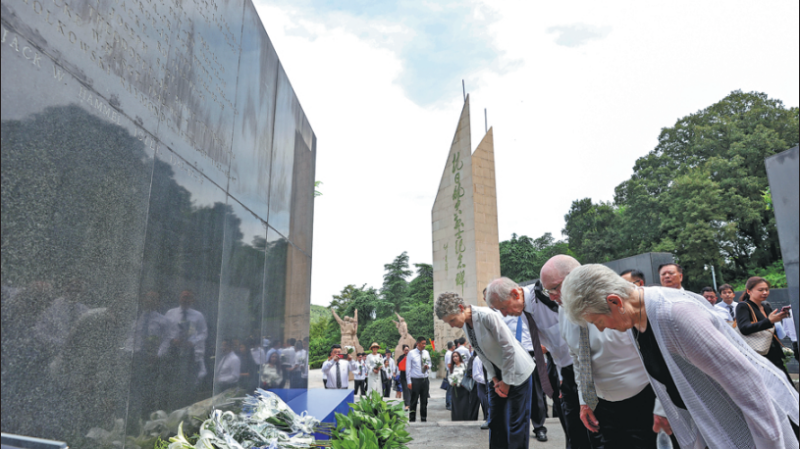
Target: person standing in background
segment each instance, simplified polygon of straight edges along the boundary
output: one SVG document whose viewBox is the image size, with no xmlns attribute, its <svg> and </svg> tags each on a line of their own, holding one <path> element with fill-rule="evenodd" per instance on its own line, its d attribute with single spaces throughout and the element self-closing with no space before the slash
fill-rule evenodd
<svg viewBox="0 0 800 449">
<path fill-rule="evenodd" d="M 410 382 L 408 381 L 407 372 L 407 365 L 408 355 L 410 351 L 410 347 L 404 344 L 402 348 L 403 348 L 403 353 L 398 360 L 398 368 L 400 371 L 400 383 L 402 387 L 402 394 L 405 407 L 405 411 L 409 411 L 410 399 L 410 390 L 407 386 Z"/>
<path fill-rule="evenodd" d="M 735 297 L 735 293 L 732 286 L 729 284 L 724 284 L 719 287 L 719 291 L 722 301 L 718 302 L 715 307 L 723 311 L 726 317 L 726 322 L 735 326 L 735 310 L 739 302 L 734 301 Z"/>
<path fill-rule="evenodd" d="M 346 360 L 341 360 L 341 346 L 335 343 L 331 348 L 328 359 L 322 366 L 322 372 L 326 376 L 328 381 L 327 386 L 328 389 L 349 389 L 348 381 L 350 372 L 358 371 L 356 363 L 352 358 L 352 354 L 347 354 Z"/>
<path fill-rule="evenodd" d="M 354 396 L 359 395 L 363 397 L 366 392 L 366 388 L 365 381 L 367 374 L 367 369 L 364 360 L 364 353 L 355 354 L 357 358 L 356 360 L 357 368 L 354 372 Z"/>
<path fill-rule="evenodd" d="M 454 347 L 454 342 L 448 340 L 447 344 L 447 350 L 445 354 L 445 365 L 447 372 L 443 380 L 443 384 L 447 384 L 446 396 L 445 400 L 446 404 L 446 410 L 451 410 L 451 401 L 452 403 L 451 394 L 452 394 L 448 379 L 450 374 L 449 367 L 451 364 L 451 359 Z"/>
<path fill-rule="evenodd" d="M 620 273 L 620 276 L 627 281 L 630 282 L 639 287 L 645 286 L 646 282 L 644 274 L 642 271 L 635 269 L 627 269 Z"/>
<path fill-rule="evenodd" d="M 408 382 L 407 386 L 411 393 L 409 415 L 409 422 L 415 422 L 417 404 L 419 401 L 421 422 L 427 422 L 427 406 L 430 386 L 429 382 L 430 356 L 427 350 L 424 349 L 427 341 L 426 337 L 418 337 L 416 347 L 413 351 L 410 351 L 406 359 Z"/>
</svg>

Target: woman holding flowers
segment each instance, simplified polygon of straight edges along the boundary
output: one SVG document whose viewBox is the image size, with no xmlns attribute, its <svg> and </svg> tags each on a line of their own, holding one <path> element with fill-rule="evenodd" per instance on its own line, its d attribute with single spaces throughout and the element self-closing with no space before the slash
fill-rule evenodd
<svg viewBox="0 0 800 449">
<path fill-rule="evenodd" d="M 451 362 L 448 368 L 449 373 L 448 380 L 452 388 L 452 396 L 451 421 L 458 421 L 469 420 L 470 402 L 470 393 L 466 388 L 461 385 L 463 379 L 466 372 L 466 365 L 460 353 L 454 351 L 451 358 Z"/>
<path fill-rule="evenodd" d="M 284 383 L 283 382 L 282 368 L 280 364 L 280 358 L 278 352 L 272 352 L 267 363 L 263 365 L 260 374 L 261 388 L 266 390 L 267 389 L 277 388 Z"/>
<path fill-rule="evenodd" d="M 377 391 L 382 396 L 383 384 L 381 375 L 384 365 L 382 356 L 378 352 L 381 346 L 375 341 L 370 347 L 372 353 L 367 355 L 366 362 L 368 370 L 367 387 L 367 395 L 369 396 L 373 391 Z"/>
</svg>

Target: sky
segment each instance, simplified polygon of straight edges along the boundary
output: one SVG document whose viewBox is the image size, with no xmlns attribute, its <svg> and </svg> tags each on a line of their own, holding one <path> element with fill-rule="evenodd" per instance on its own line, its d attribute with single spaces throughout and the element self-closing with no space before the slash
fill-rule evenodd
<svg viewBox="0 0 800 449">
<path fill-rule="evenodd" d="M 613 201 L 614 187 L 631 176 L 634 162 L 654 148 L 661 129 L 718 101 L 734 90 L 763 92 L 792 108 L 800 103 L 800 3 L 795 0 L 733 1 L 581 1 L 563 2 L 497 1 L 391 1 L 253 0 L 318 139 L 316 169 L 322 195 L 315 200 L 311 303 L 324 306 L 348 284 L 382 287 L 384 266 L 406 250 L 412 263 L 432 263 L 431 210 L 463 102 L 462 79 L 470 96 L 473 152 L 484 133 L 484 108 L 494 132 L 499 236 L 502 242 L 514 233 L 535 238 L 549 232 L 559 240 L 572 201 L 588 197 L 595 201 Z"/>
</svg>

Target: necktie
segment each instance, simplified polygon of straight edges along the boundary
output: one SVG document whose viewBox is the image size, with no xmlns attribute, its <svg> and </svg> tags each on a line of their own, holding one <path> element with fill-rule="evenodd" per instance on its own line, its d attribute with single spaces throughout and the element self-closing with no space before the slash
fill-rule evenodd
<svg viewBox="0 0 800 449">
<path fill-rule="evenodd" d="M 515 336 L 517 341 L 521 343 L 522 329 L 522 317 L 521 314 L 518 318 L 516 325 L 516 334 Z"/>
<path fill-rule="evenodd" d="M 580 340 L 579 355 L 580 371 L 579 375 L 581 380 L 581 392 L 584 400 L 591 410 L 595 409 L 598 403 L 598 399 L 595 390 L 592 371 L 589 338 L 589 331 L 587 327 L 580 326 Z"/>
<path fill-rule="evenodd" d="M 336 368 L 336 386 L 337 390 L 342 388 L 341 377 L 341 373 L 338 359 L 335 364 Z"/>
<path fill-rule="evenodd" d="M 730 304 L 729 303 L 728 307 L 730 315 L 732 320 L 735 320 L 734 310 L 732 305 Z"/>
<path fill-rule="evenodd" d="M 538 328 L 531 314 L 526 311 L 524 311 L 528 324 L 532 343 L 534 351 L 534 357 L 537 367 L 536 371 L 537 371 L 543 391 L 549 396 L 554 399 L 554 391 L 547 374 L 546 366 L 540 343 L 538 332 Z M 518 325 L 518 329 L 522 329 L 521 321 Z"/>
</svg>

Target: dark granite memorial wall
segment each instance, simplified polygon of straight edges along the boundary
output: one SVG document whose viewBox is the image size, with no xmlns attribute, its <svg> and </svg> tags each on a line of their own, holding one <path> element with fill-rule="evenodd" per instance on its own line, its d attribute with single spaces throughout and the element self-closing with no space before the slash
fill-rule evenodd
<svg viewBox="0 0 800 449">
<path fill-rule="evenodd" d="M 71 447 L 151 448 L 156 436 L 174 432 L 181 421 L 190 433 L 196 417 L 261 382 L 250 348 L 294 339 L 298 351 L 307 347 L 310 288 L 316 138 L 251 0 L 2 0 L 2 127 L 2 432 L 67 441 Z M 302 369 L 285 373 L 286 350 L 274 372 L 282 375 L 273 388 L 306 387 Z M 240 376 L 235 379 L 233 355 L 238 353 Z"/>
</svg>

